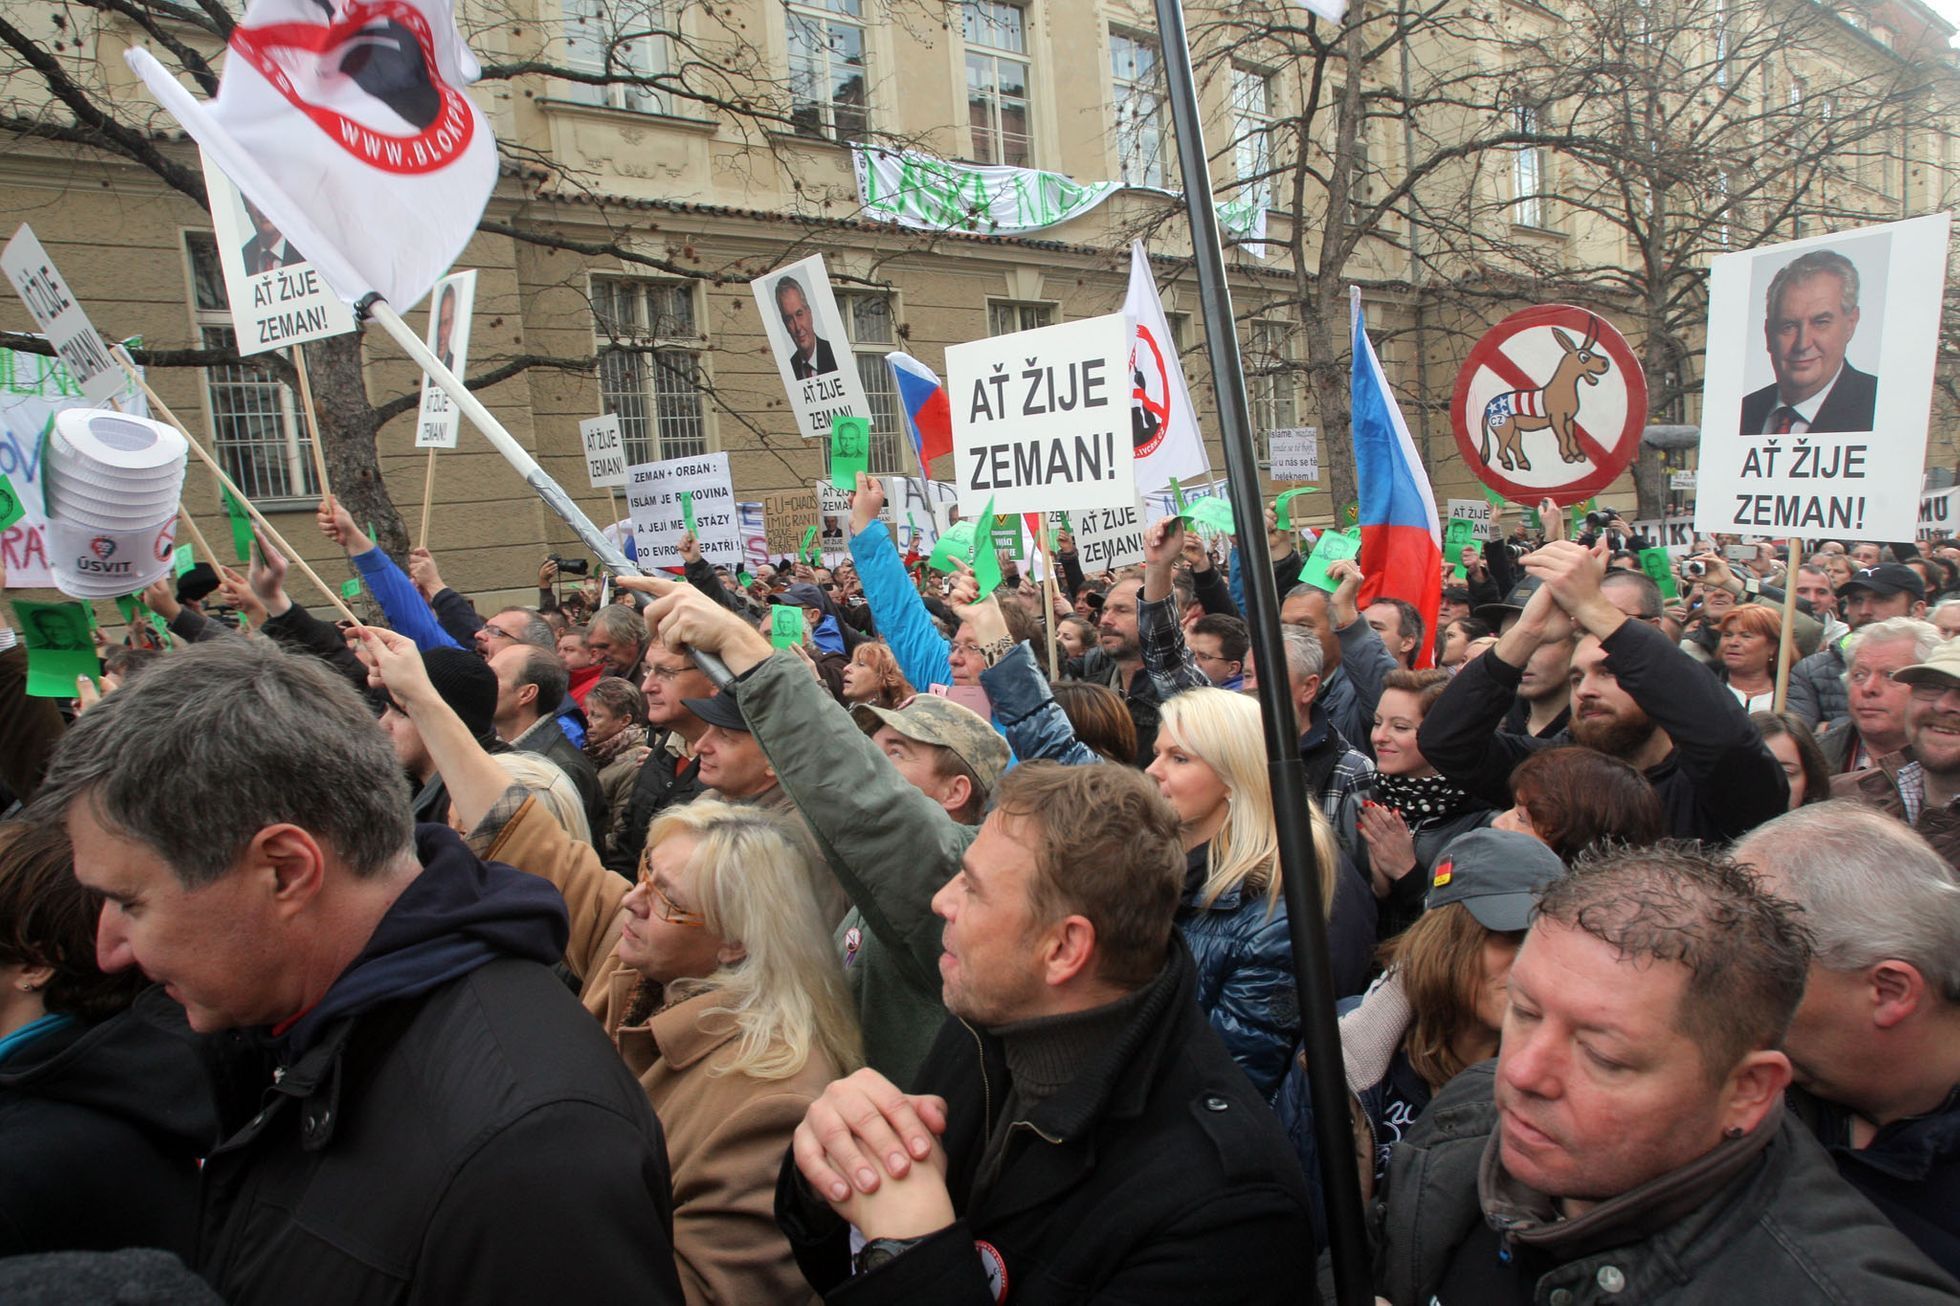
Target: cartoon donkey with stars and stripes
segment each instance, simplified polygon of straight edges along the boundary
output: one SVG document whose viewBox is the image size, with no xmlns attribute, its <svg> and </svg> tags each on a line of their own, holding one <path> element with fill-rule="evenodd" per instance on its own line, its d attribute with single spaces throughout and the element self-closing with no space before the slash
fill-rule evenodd
<svg viewBox="0 0 1960 1306">
<path fill-rule="evenodd" d="M 1594 386 L 1611 365 L 1604 352 L 1595 350 L 1600 327 L 1597 317 L 1588 314 L 1589 331 L 1582 343 L 1575 344 L 1568 334 L 1556 327 L 1550 329 L 1565 353 L 1551 379 L 1538 389 L 1508 391 L 1489 399 L 1483 410 L 1481 459 L 1488 465 L 1491 461 L 1492 437 L 1496 436 L 1498 456 L 1504 469 L 1532 470 L 1521 444 L 1523 433 L 1550 429 L 1558 440 L 1558 452 L 1565 463 L 1585 461 L 1588 456 L 1578 443 L 1575 431 L 1580 402 L 1579 383 L 1581 379 Z"/>
</svg>

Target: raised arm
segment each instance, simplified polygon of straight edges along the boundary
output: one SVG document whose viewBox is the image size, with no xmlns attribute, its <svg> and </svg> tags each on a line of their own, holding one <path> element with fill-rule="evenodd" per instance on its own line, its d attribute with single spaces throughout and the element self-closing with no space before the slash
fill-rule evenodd
<svg viewBox="0 0 1960 1306">
<path fill-rule="evenodd" d="M 359 530 L 350 513 L 331 496 L 322 499 L 316 518 L 322 533 L 345 550 L 395 631 L 409 637 L 421 649 L 462 646 L 442 628 L 416 586 L 391 559 Z"/>
<path fill-rule="evenodd" d="M 877 628 L 886 640 L 908 682 L 922 689 L 936 683 L 951 683 L 948 641 L 940 634 L 910 578 L 887 529 L 876 517 L 884 502 L 882 483 L 860 472 L 852 504 L 850 549 L 866 599 Z"/>
<path fill-rule="evenodd" d="M 1183 524 L 1178 518 L 1167 518 L 1151 524 L 1144 533 L 1145 573 L 1137 614 L 1139 645 L 1144 665 L 1160 698 L 1167 699 L 1184 689 L 1207 687 L 1211 682 L 1198 667 L 1184 639 L 1171 584 L 1172 569 L 1183 548 Z"/>
</svg>

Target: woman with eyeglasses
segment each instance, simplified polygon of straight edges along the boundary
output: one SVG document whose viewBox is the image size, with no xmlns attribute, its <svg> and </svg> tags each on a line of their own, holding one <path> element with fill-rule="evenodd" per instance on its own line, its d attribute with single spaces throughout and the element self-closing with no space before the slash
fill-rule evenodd
<svg viewBox="0 0 1960 1306">
<path fill-rule="evenodd" d="M 801 827 L 781 813 L 704 798 L 663 812 L 651 825 L 635 885 L 607 870 L 589 844 L 575 841 L 476 744 L 460 721 L 438 703 L 417 723 L 481 854 L 549 879 L 564 896 L 571 928 L 564 962 L 581 983 L 581 1001 L 596 1015 L 645 1089 L 666 1134 L 674 1194 L 673 1248 L 688 1302 L 807 1302 L 815 1300 L 774 1220 L 774 1191 L 782 1157 L 807 1108 L 831 1080 L 855 1070 L 862 1062 L 860 1037 L 817 896 L 817 876 L 828 878 Z M 370 647 L 380 675 L 396 694 L 428 699 L 410 688 L 424 672 L 410 642 L 389 632 L 374 632 Z"/>
</svg>

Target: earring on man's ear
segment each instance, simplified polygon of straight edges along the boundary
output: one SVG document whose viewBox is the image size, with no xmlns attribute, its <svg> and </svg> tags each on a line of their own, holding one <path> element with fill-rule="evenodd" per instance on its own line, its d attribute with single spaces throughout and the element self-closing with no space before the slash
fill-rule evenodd
<svg viewBox="0 0 1960 1306">
<path fill-rule="evenodd" d="M 1739 1126 L 1732 1126 L 1723 1129 L 1723 1137 L 1730 1140 L 1741 1139 L 1745 1134 L 1745 1130 Z"/>
</svg>

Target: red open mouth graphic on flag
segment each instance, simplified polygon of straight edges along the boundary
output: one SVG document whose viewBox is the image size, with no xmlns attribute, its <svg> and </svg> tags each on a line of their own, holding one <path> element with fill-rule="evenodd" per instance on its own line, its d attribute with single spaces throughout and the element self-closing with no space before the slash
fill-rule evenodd
<svg viewBox="0 0 1960 1306">
<path fill-rule="evenodd" d="M 444 81 L 438 69 L 431 29 L 423 13 L 403 0 L 352 0 L 331 24 L 284 23 L 234 28 L 229 45 L 344 150 L 373 167 L 394 173 L 421 174 L 441 170 L 464 152 L 475 135 L 475 118 L 464 95 Z M 372 102 L 373 117 L 389 116 L 411 127 L 409 132 L 392 131 L 320 102 L 325 92 L 340 101 L 358 93 Z"/>
<path fill-rule="evenodd" d="M 100 559 L 106 561 L 117 551 L 117 542 L 110 536 L 96 536 L 90 540 L 90 550 Z"/>
</svg>

